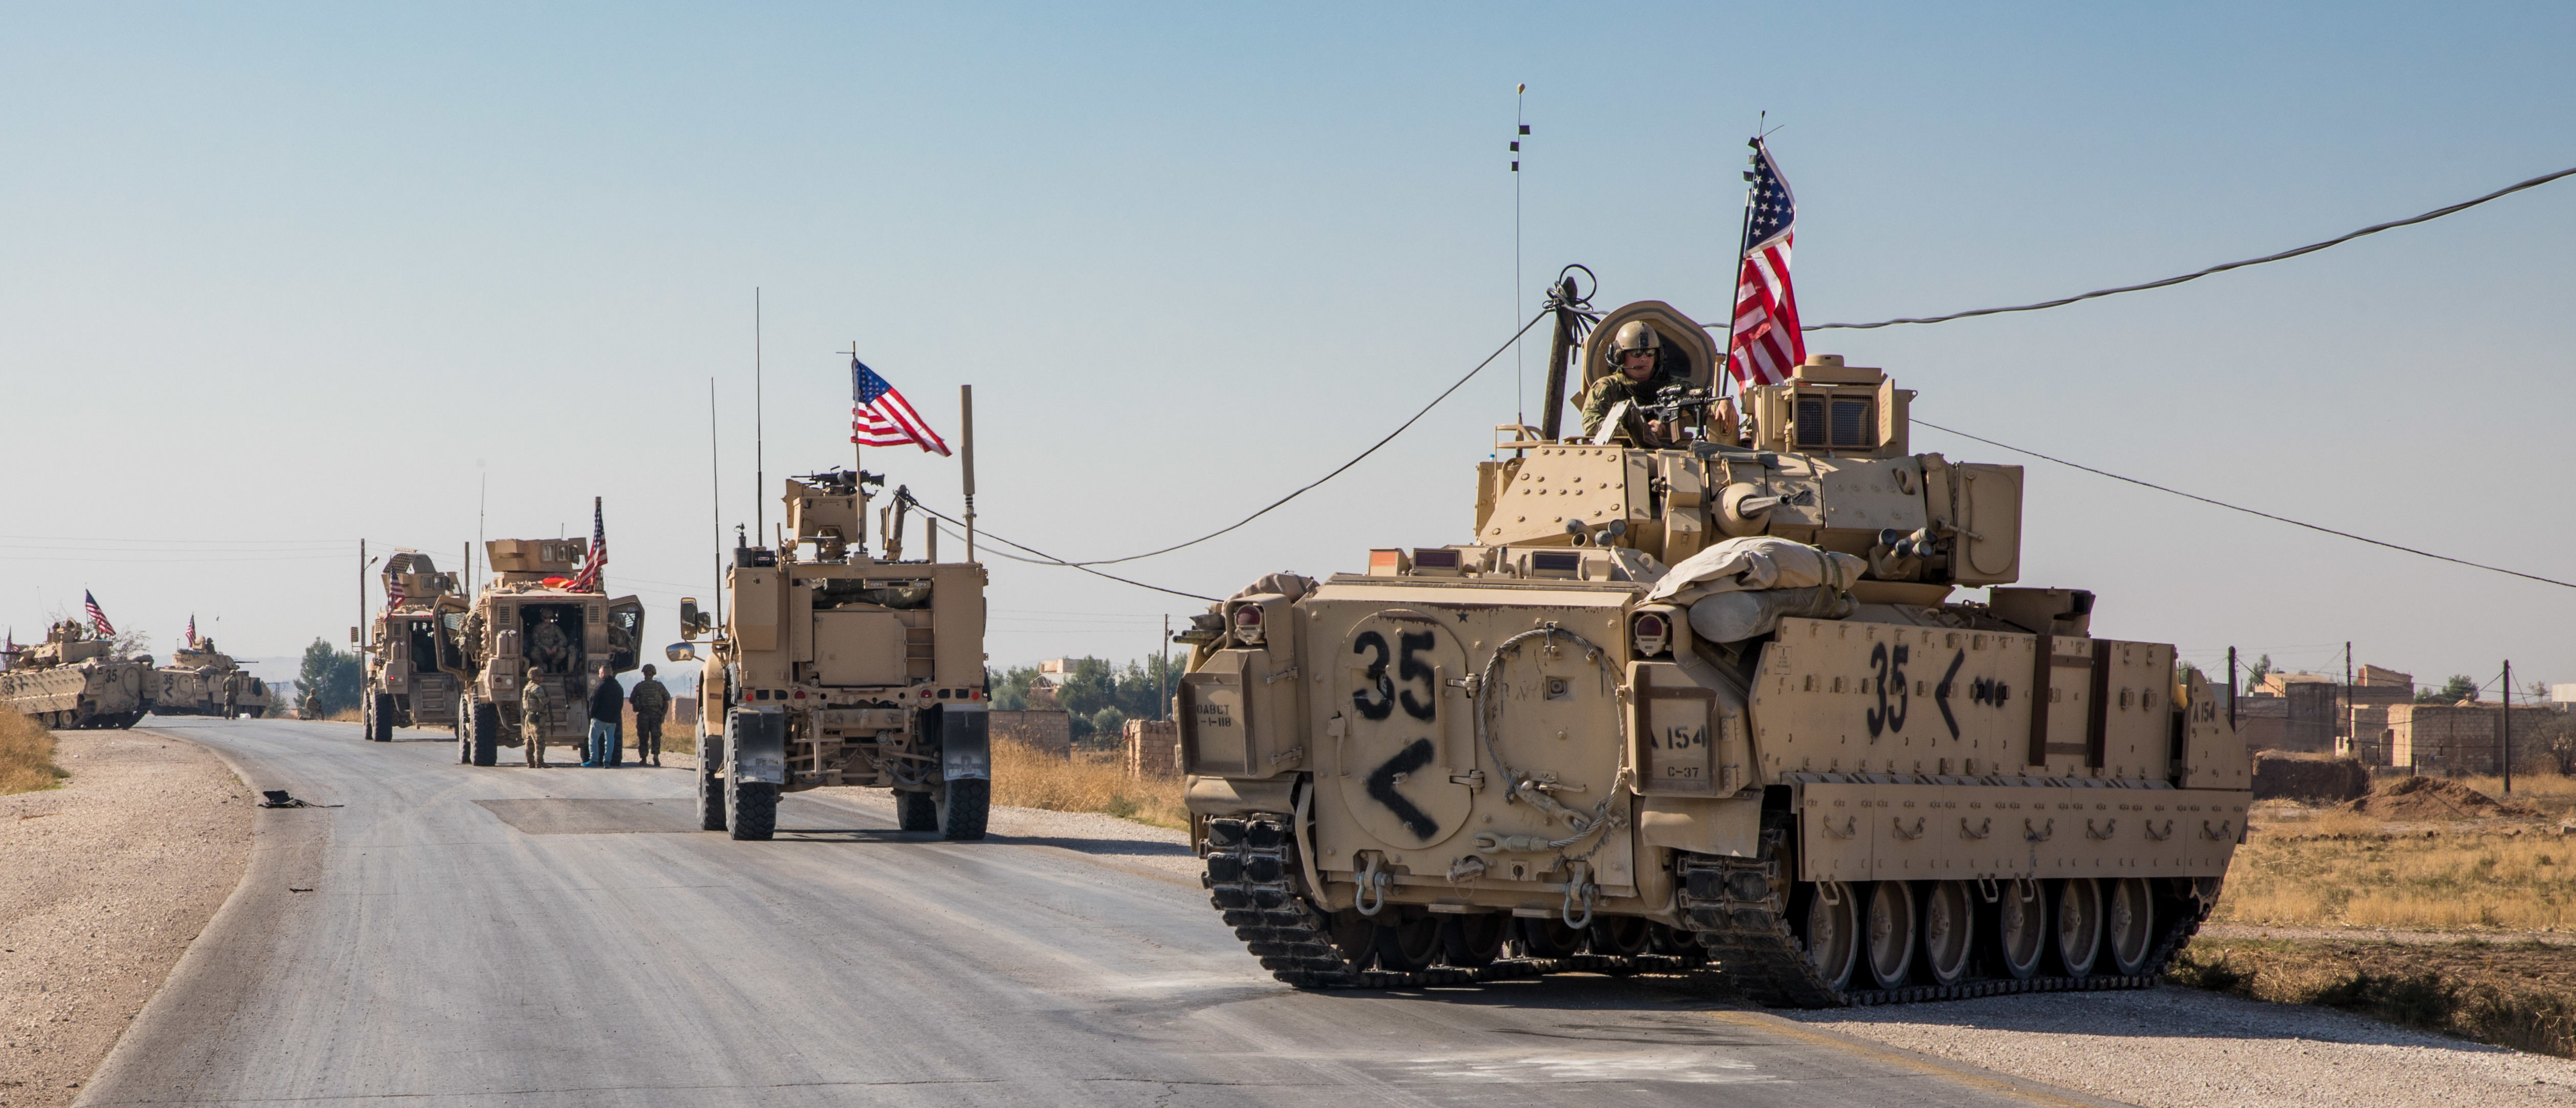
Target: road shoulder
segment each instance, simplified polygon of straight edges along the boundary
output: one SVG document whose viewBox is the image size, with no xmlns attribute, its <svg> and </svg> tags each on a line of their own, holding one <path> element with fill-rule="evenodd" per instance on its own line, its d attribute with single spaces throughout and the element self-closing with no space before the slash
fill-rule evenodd
<svg viewBox="0 0 2576 1108">
<path fill-rule="evenodd" d="M 0 1104 L 16 1108 L 70 1104 L 241 882 L 251 852 L 254 796 L 214 752 L 173 735 L 148 730 L 58 732 L 57 762 L 72 775 L 58 788 L 0 798 L 0 932 Z"/>
</svg>

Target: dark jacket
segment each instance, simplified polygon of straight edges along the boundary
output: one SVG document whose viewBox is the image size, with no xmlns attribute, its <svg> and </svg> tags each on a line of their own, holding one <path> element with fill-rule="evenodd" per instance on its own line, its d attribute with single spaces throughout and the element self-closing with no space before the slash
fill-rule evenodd
<svg viewBox="0 0 2576 1108">
<path fill-rule="evenodd" d="M 600 680 L 591 692 L 589 704 L 590 720 L 614 723 L 622 721 L 622 711 L 625 699 L 624 690 L 613 676 Z"/>
</svg>

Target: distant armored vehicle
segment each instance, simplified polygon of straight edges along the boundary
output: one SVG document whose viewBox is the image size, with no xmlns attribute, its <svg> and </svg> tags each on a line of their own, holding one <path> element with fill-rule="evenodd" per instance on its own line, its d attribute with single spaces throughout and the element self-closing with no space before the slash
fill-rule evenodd
<svg viewBox="0 0 2576 1108">
<path fill-rule="evenodd" d="M 1812 357 L 1784 383 L 1747 389 L 1745 413 L 1707 397 L 1721 354 L 1698 324 L 1658 301 L 1610 312 L 1581 350 L 1587 379 L 1612 371 L 1607 347 L 1622 330 L 1676 383 L 1652 403 L 1619 402 L 1586 441 L 1516 426 L 1481 465 L 1472 544 L 1371 550 L 1366 573 L 1266 578 L 1198 619 L 1178 707 L 1190 809 L 1214 905 L 1267 969 L 1300 988 L 1433 983 L 1572 968 L 1671 969 L 1708 962 L 1766 1004 L 1820 1006 L 2151 984 L 2209 912 L 2247 820 L 2248 760 L 2216 693 L 2166 645 L 2095 637 L 2092 592 L 2019 587 L 2022 470 L 1910 451 L 1907 389 L 1833 356 Z M 1556 382 L 1573 347 L 1561 327 Z"/>
<path fill-rule="evenodd" d="M 461 764 L 495 765 L 498 747 L 521 745 L 520 704 L 525 681 L 543 682 L 558 708 L 545 741 L 579 745 L 587 732 L 586 704 L 598 664 L 621 674 L 636 668 L 643 626 L 642 605 L 633 597 L 610 598 L 599 588 L 579 589 L 573 578 L 588 552 L 585 539 L 494 540 L 486 544 L 488 563 L 495 576 L 466 611 L 433 620 L 437 669 L 458 681 L 456 726 Z"/>
<path fill-rule="evenodd" d="M 459 731 L 462 677 L 437 667 L 439 620 L 460 629 L 470 606 L 459 591 L 455 574 L 438 572 L 430 555 L 406 551 L 395 554 L 382 574 L 388 605 L 374 616 L 367 646 L 361 704 L 364 736 L 373 741 L 390 741 L 394 727 L 447 727 Z"/>
<path fill-rule="evenodd" d="M 66 620 L 49 627 L 45 642 L 16 651 L 6 670 L 0 670 L 0 705 L 23 713 L 54 729 L 130 728 L 152 709 L 155 687 L 152 657 L 115 657 L 113 640 L 94 637 L 79 622 Z"/>
<path fill-rule="evenodd" d="M 273 704 L 272 690 L 259 678 L 240 668 L 232 657 L 218 651 L 212 639 L 199 639 L 191 646 L 175 652 L 171 664 L 153 670 L 154 698 L 151 714 L 166 716 L 198 715 L 234 718 L 244 715 L 259 719 Z"/>
<path fill-rule="evenodd" d="M 784 497 L 790 544 L 784 549 L 738 546 L 726 575 L 725 622 L 702 666 L 698 736 L 700 825 L 743 839 L 771 838 L 779 794 L 834 784 L 892 788 L 902 829 L 939 832 L 947 839 L 980 839 L 985 833 L 989 794 L 984 635 L 986 572 L 979 563 L 936 561 L 935 549 L 928 560 L 903 560 L 900 539 L 909 496 L 898 490 L 882 559 L 867 556 L 863 520 L 868 497 L 857 474 L 835 471 L 787 480 Z M 691 640 L 710 624 L 686 598 L 682 601 L 682 634 Z M 667 651 L 674 662 L 696 659 L 685 642 Z"/>
</svg>

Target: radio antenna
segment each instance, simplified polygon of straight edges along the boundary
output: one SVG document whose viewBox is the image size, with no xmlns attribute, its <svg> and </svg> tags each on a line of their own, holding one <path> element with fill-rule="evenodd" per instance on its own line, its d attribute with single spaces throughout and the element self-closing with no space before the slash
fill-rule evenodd
<svg viewBox="0 0 2576 1108">
<path fill-rule="evenodd" d="M 1512 156 L 1510 165 L 1514 186 L 1514 267 L 1513 288 L 1515 304 L 1513 318 L 1516 323 L 1524 318 L 1522 280 L 1523 253 L 1522 208 L 1522 186 L 1520 174 L 1520 157 L 1522 150 L 1522 137 L 1529 135 L 1530 129 L 1525 120 L 1524 102 L 1526 83 L 1518 83 L 1515 94 L 1516 132 L 1509 145 Z M 1520 340 L 1515 338 L 1516 375 L 1516 424 L 1527 425 L 1525 398 L 1526 374 L 1525 359 Z"/>
<path fill-rule="evenodd" d="M 761 290 L 755 287 L 755 523 L 752 534 L 764 529 L 764 506 L 761 501 L 761 492 L 765 485 L 765 430 L 763 423 L 765 408 L 762 396 L 761 357 Z"/>
<path fill-rule="evenodd" d="M 722 626 L 725 589 L 723 568 L 724 552 L 721 541 L 721 497 L 720 458 L 717 415 L 717 397 L 716 380 L 712 375 L 709 380 L 711 492 L 712 535 L 718 559 L 718 572 L 714 594 L 717 612 L 717 625 Z"/>
</svg>

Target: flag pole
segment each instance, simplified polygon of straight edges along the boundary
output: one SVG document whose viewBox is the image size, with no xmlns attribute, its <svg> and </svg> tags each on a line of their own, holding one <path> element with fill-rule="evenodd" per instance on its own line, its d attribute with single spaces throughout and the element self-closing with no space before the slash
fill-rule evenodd
<svg viewBox="0 0 2576 1108">
<path fill-rule="evenodd" d="M 1730 275 L 1732 279 L 1725 302 L 1729 325 L 1722 360 L 1721 399 L 1733 389 L 1734 375 L 1732 370 L 1733 352 L 1745 261 L 1748 254 L 1754 173 L 1748 170 L 1744 174 L 1747 185 L 1738 239 L 1738 254 Z M 1748 144 L 1760 155 L 1760 126 L 1758 122 L 1756 137 Z M 1761 118 L 1767 121 L 1767 110 Z M 1750 413 L 1738 413 L 1740 418 Z"/>
</svg>

